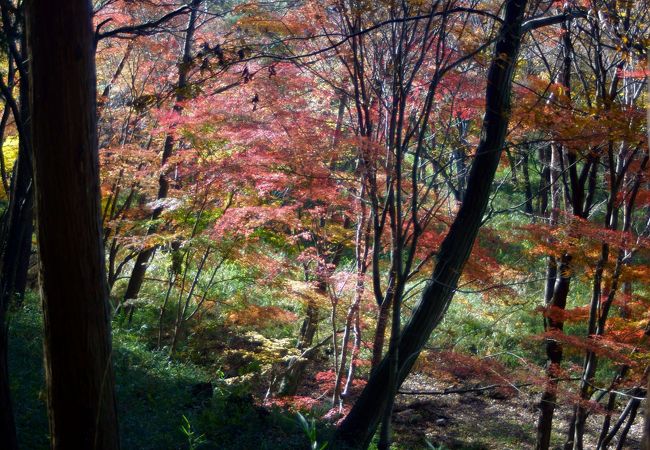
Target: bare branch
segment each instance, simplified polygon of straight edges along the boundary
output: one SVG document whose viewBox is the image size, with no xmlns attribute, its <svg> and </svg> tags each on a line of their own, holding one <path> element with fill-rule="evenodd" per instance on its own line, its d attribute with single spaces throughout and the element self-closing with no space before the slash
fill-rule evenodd
<svg viewBox="0 0 650 450">
<path fill-rule="evenodd" d="M 572 9 L 558 15 L 546 17 L 539 17 L 530 19 L 524 22 L 522 26 L 522 31 L 524 34 L 536 29 L 546 26 L 562 23 L 563 22 L 575 18 L 583 18 L 587 17 L 587 11 L 581 8 L 579 9 Z"/>
<path fill-rule="evenodd" d="M 139 36 L 144 36 L 154 34 L 158 31 L 159 27 L 163 24 L 178 16 L 189 13 L 193 7 L 185 5 L 155 20 L 134 25 L 119 27 L 103 33 L 99 32 L 101 28 L 113 19 L 108 19 L 102 22 L 97 26 L 95 40 L 97 42 L 103 39 L 113 37 L 121 39 L 127 39 Z"/>
</svg>

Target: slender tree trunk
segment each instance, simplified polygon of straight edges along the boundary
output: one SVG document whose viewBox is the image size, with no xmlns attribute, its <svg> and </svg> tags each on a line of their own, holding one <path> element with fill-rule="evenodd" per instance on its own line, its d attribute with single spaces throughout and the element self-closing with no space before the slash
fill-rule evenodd
<svg viewBox="0 0 650 450">
<path fill-rule="evenodd" d="M 183 326 L 187 319 L 186 315 L 187 311 L 200 277 L 203 271 L 206 262 L 211 252 L 212 248 L 208 246 L 200 262 L 183 305 L 179 304 L 179 308 L 173 332 L 170 350 L 170 357 L 173 357 L 175 353 Z M 188 264 L 189 260 L 185 263 Z"/>
<path fill-rule="evenodd" d="M 379 308 L 376 327 L 373 342 L 373 348 L 371 364 L 371 372 L 375 370 L 379 365 L 382 359 L 387 325 L 388 325 L 389 315 L 394 296 L 392 295 L 393 289 L 393 279 L 390 279 L 389 282 L 384 299 Z"/>
<path fill-rule="evenodd" d="M 18 231 L 14 234 L 10 233 L 9 240 L 16 239 L 18 243 L 17 257 L 13 285 L 13 292 L 18 302 L 22 302 L 26 290 L 28 270 L 32 247 L 32 237 L 34 229 L 34 191 L 32 173 L 31 154 L 32 150 L 31 143 L 31 122 L 29 100 L 29 80 L 25 79 L 21 84 L 19 92 L 20 100 L 20 118 L 22 131 L 19 136 L 19 157 L 23 162 L 19 165 L 18 180 L 16 184 L 17 191 L 14 195 L 14 203 L 21 208 L 14 226 Z M 22 48 L 27 47 L 24 32 L 21 36 Z M 27 65 L 22 62 L 23 73 L 28 72 Z"/>
<path fill-rule="evenodd" d="M 540 411 L 537 426 L 536 450 L 549 450 L 553 417 L 556 404 L 558 383 L 557 378 L 562 360 L 562 346 L 558 341 L 551 339 L 546 339 L 547 365 L 547 382 L 539 404 Z M 565 253 L 559 260 L 554 256 L 549 256 L 547 264 L 547 274 L 545 290 L 545 305 L 548 311 L 552 313 L 554 309 L 565 310 L 571 278 L 571 255 Z M 561 147 L 554 142 L 550 147 L 550 154 L 546 155 L 549 167 L 548 172 L 549 183 L 547 188 L 551 202 L 551 209 L 549 213 L 549 226 L 555 226 L 558 222 L 561 200 Z M 561 332 L 563 327 L 563 320 L 555 320 L 549 316 L 545 321 L 545 331 L 555 330 Z"/>
<path fill-rule="evenodd" d="M 646 400 L 645 417 L 643 437 L 642 450 L 650 450 L 650 374 L 647 374 L 647 385 Z M 648 139 L 648 143 L 650 146 L 650 106 L 649 104 L 647 109 Z M 650 96 L 650 83 L 648 83 L 647 89 Z M 650 60 L 648 63 L 648 68 L 650 68 Z"/>
<path fill-rule="evenodd" d="M 348 395 L 351 387 L 353 383 L 355 377 L 356 367 L 356 358 L 359 352 L 361 345 L 361 335 L 360 316 L 359 309 L 357 309 L 354 319 L 353 331 L 354 333 L 354 340 L 352 348 L 350 354 L 350 362 L 348 370 L 348 374 L 346 379 L 345 386 L 341 395 L 344 397 Z"/>
<path fill-rule="evenodd" d="M 548 361 L 547 375 L 548 379 L 545 389 L 540 402 L 540 413 L 537 428 L 537 441 L 536 448 L 539 450 L 549 448 L 552 425 L 552 421 L 557 399 L 558 376 L 563 355 L 562 345 L 556 340 L 550 338 L 546 340 L 546 350 Z M 552 315 L 554 307 L 561 311 L 565 308 L 571 277 L 571 255 L 565 254 L 561 259 L 558 271 L 559 273 L 554 290 L 554 294 L 550 306 Z M 553 330 L 561 332 L 563 328 L 563 320 L 551 318 L 548 319 L 549 325 L 549 330 Z"/>
<path fill-rule="evenodd" d="M 164 317 L 171 292 L 175 282 L 176 277 L 176 273 L 174 271 L 170 271 L 169 277 L 168 288 L 164 299 L 159 311 L 158 328 L 157 349 L 160 350 L 162 346 L 163 325 Z"/>
<path fill-rule="evenodd" d="M 626 440 L 628 434 L 631 427 L 635 420 L 641 401 L 637 399 L 632 400 L 631 410 L 627 421 L 625 426 L 622 431 L 617 444 L 616 450 L 622 450 Z"/>
<path fill-rule="evenodd" d="M 2 258 L 0 288 L 0 438 L 6 442 L 9 449 L 16 448 L 15 428 L 9 390 L 9 377 L 7 356 L 8 348 L 8 333 L 6 317 L 9 306 L 16 301 L 21 301 L 25 291 L 32 236 L 33 196 L 31 166 L 27 151 L 27 143 L 21 138 L 18 162 L 12 182 L 12 187 L 7 220 L 2 235 Z"/>
<path fill-rule="evenodd" d="M 606 410 L 606 414 L 601 427 L 601 432 L 598 439 L 597 446 L 597 450 L 602 450 L 605 448 L 603 444 L 610 430 L 612 415 L 616 407 L 618 395 L 614 390 L 617 389 L 629 370 L 629 366 L 623 366 L 619 371 L 612 381 L 609 387 L 609 395 Z"/>
<path fill-rule="evenodd" d="M 354 299 L 353 301 L 353 305 L 351 305 L 346 316 L 346 318 L 341 347 L 340 363 L 336 368 L 336 378 L 334 386 L 334 391 L 332 401 L 333 407 L 337 406 L 342 407 L 341 397 L 343 376 L 345 370 L 347 366 L 348 353 L 348 349 L 350 341 L 350 336 L 352 329 L 352 324 L 356 310 L 354 308 Z M 334 333 L 336 330 L 334 327 Z"/>
<path fill-rule="evenodd" d="M 29 91 L 29 80 L 21 79 L 19 94 L 19 113 L 13 112 L 19 131 L 19 153 L 16 161 L 9 191 L 9 204 L 0 232 L 1 259 L 0 264 L 0 442 L 5 442 L 8 450 L 17 449 L 17 440 L 9 387 L 7 311 L 13 302 L 20 303 L 24 297 L 26 286 L 33 230 L 33 193 L 32 170 L 30 156 L 30 128 L 28 95 Z M 6 6 L 2 5 L 3 28 L 6 39 L 18 39 L 15 31 L 16 23 L 12 24 Z M 9 103 L 14 98 L 5 100 L 5 112 L 3 116 L 2 131 L 3 135 L 10 108 Z M 11 66 L 7 78 L 8 87 L 13 84 L 15 71 Z M 26 74 L 26 66 L 22 61 L 16 61 L 22 74 Z M 20 37 L 24 46 L 24 32 Z M 13 58 L 9 58 L 8 64 L 13 64 Z"/>
<path fill-rule="evenodd" d="M 37 204 L 40 280 L 44 322 L 44 353 L 48 411 L 52 449 L 88 449 L 113 450 L 119 447 L 112 364 L 108 298 L 101 235 L 99 176 L 96 122 L 96 86 L 94 56 L 94 30 L 92 24 L 92 6 L 89 0 L 71 0 L 64 2 L 53 2 L 49 0 L 29 0 L 26 4 L 27 32 L 30 73 L 35 199 Z"/>
<path fill-rule="evenodd" d="M 343 391 L 347 389 L 354 371 L 353 364 L 354 366 L 355 348 L 357 345 L 358 330 L 356 330 L 359 313 L 359 308 L 365 288 L 365 277 L 367 268 L 368 246 L 369 241 L 370 223 L 367 219 L 366 208 L 363 200 L 366 187 L 362 185 L 360 192 L 360 210 L 355 237 L 356 277 L 355 294 L 347 314 L 341 348 L 341 361 L 337 371 L 337 377 L 335 383 L 333 399 L 333 405 L 342 404 L 341 400 L 342 388 L 342 383 L 348 359 L 348 353 L 350 353 L 350 364 L 351 368 L 348 374 L 348 380 Z M 351 352 L 348 348 L 354 327 L 355 339 Z"/>
<path fill-rule="evenodd" d="M 643 432 L 642 446 L 642 450 L 650 450 L 650 374 L 648 374 L 647 379 L 646 399 L 645 410 L 645 416 Z"/>
<path fill-rule="evenodd" d="M 539 192 L 538 198 L 537 211 L 540 216 L 546 216 L 548 208 L 549 192 L 551 188 L 551 169 L 550 164 L 552 151 L 550 146 L 545 146 L 539 150 L 538 155 L 542 168 L 540 176 L 538 192 Z"/>
<path fill-rule="evenodd" d="M 528 149 L 524 149 L 522 156 L 522 173 L 524 185 L 525 202 L 524 209 L 525 213 L 531 216 L 534 214 L 533 201 L 533 193 L 532 186 L 530 178 L 529 169 L 529 158 Z"/>
<path fill-rule="evenodd" d="M 609 281 L 609 291 L 603 302 L 602 295 L 602 287 L 605 267 L 608 261 L 610 251 L 608 243 L 604 242 L 601 246 L 601 256 L 597 264 L 593 279 L 593 286 L 587 336 L 604 336 L 606 329 L 606 325 L 610 309 L 615 299 L 623 269 L 626 251 L 621 247 L 618 251 L 615 266 Z M 619 187 L 626 176 L 624 172 L 624 160 L 619 160 L 619 168 L 610 172 L 611 184 L 605 219 L 605 229 L 616 230 L 618 222 L 617 218 L 619 213 L 616 203 L 619 196 Z M 583 403 L 577 403 L 574 408 L 574 416 L 570 424 L 567 444 L 564 448 L 579 450 L 583 449 L 583 438 L 588 412 Z M 646 154 L 635 176 L 629 178 L 634 180 L 623 207 L 624 215 L 622 231 L 626 233 L 630 231 L 632 224 L 632 215 L 642 178 L 641 174 L 645 172 L 650 157 Z M 598 364 L 598 359 L 596 353 L 589 350 L 586 355 L 580 387 L 580 397 L 583 402 L 588 401 L 593 393 L 593 381 Z"/>
<path fill-rule="evenodd" d="M 468 258 L 479 230 L 489 196 L 490 189 L 501 154 L 509 119 L 511 85 L 521 38 L 521 25 L 526 4 L 526 0 L 507 0 L 505 8 L 505 17 L 496 46 L 494 56 L 488 74 L 486 93 L 486 108 L 480 141 L 468 180 L 466 197 L 438 252 L 437 263 L 432 276 L 402 333 L 399 343 L 398 379 L 395 387 L 400 387 L 430 335 L 443 317 L 453 296 L 459 277 Z M 332 448 L 365 448 L 369 443 L 389 401 L 388 396 L 395 394 L 386 389 L 389 376 L 390 356 L 389 354 L 372 374 L 366 386 L 351 411 L 338 428 L 332 441 Z"/>
<path fill-rule="evenodd" d="M 635 399 L 630 399 L 625 407 L 621 413 L 617 421 L 612 428 L 603 441 L 601 449 L 607 449 L 629 416 L 633 409 L 635 405 Z M 638 390 L 631 390 L 632 395 L 638 395 Z"/>
</svg>

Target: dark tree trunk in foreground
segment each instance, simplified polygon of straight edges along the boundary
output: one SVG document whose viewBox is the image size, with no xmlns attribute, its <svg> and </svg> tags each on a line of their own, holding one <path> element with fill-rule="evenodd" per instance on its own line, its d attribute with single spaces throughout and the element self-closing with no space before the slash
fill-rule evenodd
<svg viewBox="0 0 650 450">
<path fill-rule="evenodd" d="M 92 24 L 92 6 L 90 0 L 69 0 L 61 3 L 48 0 L 31 0 L 26 3 L 28 47 L 30 65 L 33 158 L 37 219 L 40 283 L 44 317 L 44 354 L 47 391 L 47 401 L 52 449 L 119 449 L 111 354 L 110 325 L 101 233 L 95 90 L 94 35 Z"/>
<path fill-rule="evenodd" d="M 479 144 L 469 178 L 465 199 L 446 237 L 441 245 L 433 275 L 401 336 L 398 353 L 398 388 L 405 379 L 423 347 L 447 310 L 456 288 L 459 277 L 469 256 L 479 229 L 489 197 L 490 189 L 502 150 L 509 119 L 511 84 L 521 39 L 521 24 L 526 4 L 526 0 L 507 0 L 505 17 L 488 75 L 486 94 L 486 110 L 481 133 L 482 138 Z M 332 443 L 334 448 L 366 448 L 372 438 L 392 392 L 387 389 L 389 374 L 390 355 L 386 355 L 369 380 L 364 390 L 348 415 L 337 430 Z"/>
</svg>

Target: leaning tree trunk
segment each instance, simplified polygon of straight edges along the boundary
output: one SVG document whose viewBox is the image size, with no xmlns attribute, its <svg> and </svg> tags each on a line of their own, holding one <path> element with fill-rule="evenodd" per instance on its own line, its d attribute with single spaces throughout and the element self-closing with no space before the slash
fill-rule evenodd
<svg viewBox="0 0 650 450">
<path fill-rule="evenodd" d="M 486 93 L 486 110 L 482 127 L 481 138 L 469 178 L 465 199 L 447 235 L 441 245 L 433 275 L 401 336 L 398 353 L 398 373 L 397 388 L 403 382 L 433 330 L 437 326 L 447 310 L 456 288 L 458 280 L 476 239 L 489 197 L 490 189 L 501 154 L 509 120 L 511 86 L 522 34 L 521 25 L 526 4 L 526 0 L 507 0 L 505 17 L 496 46 L 494 55 L 488 74 Z M 389 365 L 390 355 L 387 355 L 371 376 L 364 390 L 348 415 L 336 431 L 332 443 L 333 448 L 366 448 L 372 438 L 389 400 L 388 396 L 395 394 L 386 389 L 389 376 Z"/>
<path fill-rule="evenodd" d="M 101 232 L 94 52 L 94 32 L 92 22 L 92 3 L 88 0 L 69 0 L 65 2 L 53 2 L 49 0 L 29 0 L 26 5 L 28 51 L 30 66 L 30 98 L 33 132 L 33 160 L 38 231 L 39 274 L 44 320 L 44 355 L 49 423 L 52 449 L 119 449 L 119 443 L 115 402 L 107 286 L 105 277 Z"/>
</svg>

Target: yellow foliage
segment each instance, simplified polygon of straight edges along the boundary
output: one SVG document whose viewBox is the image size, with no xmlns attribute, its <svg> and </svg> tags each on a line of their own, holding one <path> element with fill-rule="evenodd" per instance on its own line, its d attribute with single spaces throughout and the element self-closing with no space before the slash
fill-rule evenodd
<svg viewBox="0 0 650 450">
<path fill-rule="evenodd" d="M 2 148 L 2 152 L 3 152 L 5 168 L 7 173 L 10 173 L 16 160 L 18 155 L 19 141 L 18 136 L 10 136 L 5 139 Z M 4 187 L 0 185 L 0 199 L 4 200 L 8 198 L 8 193 L 4 191 Z"/>
<path fill-rule="evenodd" d="M 331 304 L 329 297 L 324 293 L 317 290 L 313 283 L 295 280 L 287 281 L 287 292 L 288 296 L 306 305 L 311 303 L 317 306 L 327 307 Z"/>
<path fill-rule="evenodd" d="M 238 24 L 241 28 L 249 30 L 255 30 L 266 33 L 289 34 L 298 31 L 281 21 L 270 18 L 245 17 L 239 20 Z"/>
<path fill-rule="evenodd" d="M 296 320 L 296 315 L 279 307 L 271 306 L 260 306 L 251 304 L 240 310 L 230 313 L 227 318 L 227 322 L 231 325 L 240 326 L 244 326 L 255 325 L 259 327 L 267 326 L 280 323 L 290 323 Z"/>
</svg>

